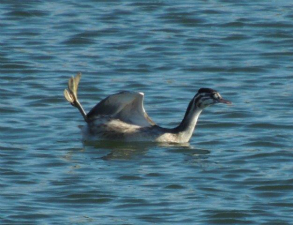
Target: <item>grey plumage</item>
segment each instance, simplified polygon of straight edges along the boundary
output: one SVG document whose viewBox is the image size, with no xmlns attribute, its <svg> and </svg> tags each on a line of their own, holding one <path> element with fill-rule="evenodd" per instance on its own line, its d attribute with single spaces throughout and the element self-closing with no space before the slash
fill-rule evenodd
<svg viewBox="0 0 293 225">
<path fill-rule="evenodd" d="M 140 92 L 123 91 L 109 96 L 101 101 L 86 114 L 78 100 L 77 95 L 78 84 L 80 80 L 81 75 L 80 72 L 77 76 L 69 79 L 68 90 L 65 89 L 64 94 L 66 100 L 70 102 L 74 107 L 78 108 L 87 123 L 87 125 L 84 130 L 85 137 L 98 138 L 114 140 L 135 141 L 146 141 L 165 142 L 184 143 L 189 141 L 192 135 L 199 116 L 204 108 L 205 108 L 216 103 L 223 103 L 230 104 L 230 102 L 223 99 L 218 92 L 212 89 L 205 88 L 201 88 L 190 102 L 187 109 L 184 117 L 182 121 L 177 127 L 170 129 L 161 127 L 154 123 L 145 111 L 143 103 L 144 98 L 144 94 Z"/>
</svg>

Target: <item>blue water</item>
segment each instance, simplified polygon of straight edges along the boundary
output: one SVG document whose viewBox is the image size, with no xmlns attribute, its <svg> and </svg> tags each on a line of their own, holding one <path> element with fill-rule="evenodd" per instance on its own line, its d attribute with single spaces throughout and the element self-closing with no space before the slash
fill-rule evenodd
<svg viewBox="0 0 293 225">
<path fill-rule="evenodd" d="M 266 224 L 293 224 L 293 153 L 292 144 L 293 118 L 292 114 L 293 8 L 291 1 L 148 1 L 98 1 L 92 0 L 76 1 L 27 1 L 3 0 L 0 4 L 0 174 L 0 224 L 7 224 Z M 79 126 L 85 124 L 78 111 L 64 100 L 63 94 L 68 78 L 78 72 L 83 72 L 79 90 L 79 98 L 87 112 L 103 98 L 121 90 L 141 91 L 145 93 L 145 108 L 152 119 L 161 126 L 174 127 L 181 121 L 188 103 L 200 87 L 215 88 L 225 98 L 233 102 L 232 106 L 217 105 L 206 109 L 202 114 L 189 145 L 163 145 L 151 143 L 125 143 L 100 141 L 83 144 Z"/>
</svg>

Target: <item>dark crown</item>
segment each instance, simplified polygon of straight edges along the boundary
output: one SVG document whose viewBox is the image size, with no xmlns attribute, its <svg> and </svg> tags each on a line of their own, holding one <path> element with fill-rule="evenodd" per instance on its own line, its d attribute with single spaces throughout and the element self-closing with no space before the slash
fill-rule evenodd
<svg viewBox="0 0 293 225">
<path fill-rule="evenodd" d="M 198 91 L 198 93 L 213 93 L 218 92 L 214 90 L 209 88 L 200 88 Z"/>
</svg>

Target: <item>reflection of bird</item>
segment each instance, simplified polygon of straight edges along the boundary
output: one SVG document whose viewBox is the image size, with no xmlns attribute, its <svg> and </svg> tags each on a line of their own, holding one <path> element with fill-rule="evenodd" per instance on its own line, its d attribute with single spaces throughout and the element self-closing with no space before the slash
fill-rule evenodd
<svg viewBox="0 0 293 225">
<path fill-rule="evenodd" d="M 143 103 L 144 94 L 140 92 L 135 92 L 125 91 L 111 95 L 101 101 L 87 114 L 86 114 L 78 100 L 77 95 L 78 84 L 80 80 L 81 75 L 80 73 L 75 77 L 70 78 L 68 84 L 68 90 L 65 89 L 64 94 L 65 98 L 75 107 L 78 108 L 87 123 L 87 133 L 104 139 L 128 141 L 146 141 L 163 142 L 184 143 L 189 141 L 192 135 L 199 116 L 203 109 L 216 103 L 221 103 L 230 104 L 230 102 L 222 98 L 219 93 L 214 90 L 202 87 L 190 102 L 187 109 L 184 117 L 181 123 L 176 127 L 172 129 L 162 128 L 154 123 L 147 114 L 144 108 Z"/>
</svg>

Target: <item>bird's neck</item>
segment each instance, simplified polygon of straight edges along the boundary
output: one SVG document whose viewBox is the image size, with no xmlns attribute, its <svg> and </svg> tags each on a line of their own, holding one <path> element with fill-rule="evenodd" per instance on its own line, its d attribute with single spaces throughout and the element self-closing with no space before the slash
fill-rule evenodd
<svg viewBox="0 0 293 225">
<path fill-rule="evenodd" d="M 190 139 L 193 133 L 199 117 L 203 109 L 196 107 L 196 105 L 193 109 L 192 106 L 189 105 L 187 109 L 186 113 L 182 121 L 179 126 L 175 128 L 176 132 L 178 136 L 178 139 L 180 139 L 180 142 L 188 142 Z"/>
</svg>

